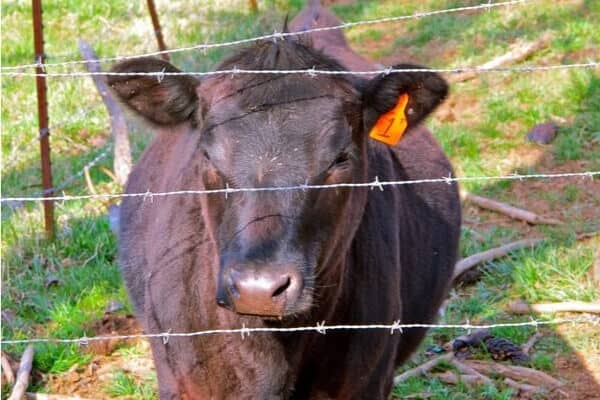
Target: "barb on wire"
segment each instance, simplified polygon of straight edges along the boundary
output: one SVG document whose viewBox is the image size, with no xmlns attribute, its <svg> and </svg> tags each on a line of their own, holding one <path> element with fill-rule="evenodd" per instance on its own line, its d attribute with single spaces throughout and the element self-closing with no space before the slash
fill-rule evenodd
<svg viewBox="0 0 600 400">
<path fill-rule="evenodd" d="M 589 324 L 596 325 L 600 324 L 600 318 L 592 316 L 570 318 L 560 318 L 549 320 L 530 320 L 519 322 L 512 322 L 492 324 L 423 324 L 419 323 L 407 324 L 401 324 L 396 321 L 392 323 L 378 324 L 327 325 L 322 321 L 313 326 L 289 327 L 282 328 L 270 327 L 249 328 L 244 325 L 240 328 L 228 329 L 218 329 L 189 332 L 176 332 L 170 331 L 157 333 L 87 337 L 62 339 L 58 338 L 42 338 L 2 340 L 0 345 L 11 345 L 29 343 L 84 343 L 88 343 L 92 341 L 137 339 L 160 339 L 164 342 L 165 338 L 169 339 L 222 334 L 239 334 L 245 336 L 255 333 L 273 333 L 284 332 L 288 333 L 309 332 L 315 332 L 323 334 L 328 331 L 343 330 L 388 330 L 393 334 L 397 333 L 402 334 L 405 329 L 425 328 L 432 329 L 485 329 L 501 327 L 520 327 L 568 324 Z"/>
<path fill-rule="evenodd" d="M 421 18 L 425 17 L 466 11 L 487 10 L 494 8 L 523 4 L 532 0 L 512 0 L 503 2 L 493 3 L 488 2 L 477 5 L 422 12 L 406 15 L 387 17 L 377 19 L 357 21 L 344 23 L 334 26 L 315 28 L 299 32 L 275 32 L 271 34 L 225 42 L 205 44 L 200 44 L 173 49 L 151 52 L 130 56 L 117 56 L 95 60 L 92 62 L 101 63 L 112 62 L 152 56 L 157 56 L 195 50 L 203 50 L 235 46 L 265 40 L 275 39 L 276 40 L 281 38 L 342 29 L 363 25 L 367 25 L 394 22 L 404 20 Z M 54 67 L 80 65 L 91 61 L 77 60 L 55 63 L 48 63 L 44 65 L 47 67 Z M 26 64 L 22 65 L 2 67 L 2 70 L 11 70 L 32 68 L 37 66 L 37 64 Z"/>
<path fill-rule="evenodd" d="M 104 150 L 91 160 L 87 163 L 84 166 L 80 171 L 72 175 L 63 181 L 60 185 L 50 188 L 44 190 L 36 193 L 36 195 L 45 195 L 49 193 L 58 192 L 63 190 L 68 187 L 71 183 L 80 178 L 90 169 L 97 165 L 100 161 L 109 155 L 112 148 L 112 143 L 109 143 Z"/>
<path fill-rule="evenodd" d="M 222 75 L 250 74 L 255 75 L 301 74 L 310 76 L 323 75 L 371 75 L 397 73 L 430 72 L 447 73 L 474 73 L 478 74 L 494 72 L 528 72 L 583 68 L 600 68 L 600 61 L 591 61 L 586 63 L 546 65 L 533 65 L 498 67 L 487 67 L 483 66 L 447 68 L 414 68 L 400 69 L 388 67 L 381 69 L 362 71 L 334 70 L 301 69 L 281 70 L 246 70 L 237 68 L 224 70 L 193 72 L 166 72 L 162 71 L 150 72 L 113 72 L 109 71 L 93 72 L 63 72 L 38 74 L 34 72 L 0 72 L 0 75 L 13 77 L 20 76 L 35 77 L 39 76 L 52 77 L 71 77 L 69 78 L 92 76 L 149 76 L 161 79 L 167 76 L 195 76 L 200 77 Z"/>
<path fill-rule="evenodd" d="M 14 167 L 18 159 L 18 156 L 27 150 L 32 146 L 37 143 L 43 135 L 42 133 L 39 133 L 33 137 L 29 140 L 23 144 L 23 143 L 16 145 L 11 152 L 11 153 L 7 160 L 3 163 L 2 169 L 5 170 Z M 51 126 L 49 130 L 52 132 L 60 129 L 72 122 L 80 121 L 83 117 L 87 116 L 93 112 L 95 108 L 87 108 L 79 111 L 69 118 L 64 120 L 58 124 Z"/>
<path fill-rule="evenodd" d="M 148 191 L 141 193 L 112 193 L 84 195 L 41 197 L 0 197 L 0 202 L 25 201 L 62 201 L 135 197 L 142 197 L 146 198 L 161 197 L 176 195 L 197 195 L 230 194 L 246 192 L 264 192 L 306 190 L 329 189 L 358 188 L 382 188 L 386 186 L 394 186 L 414 184 L 448 183 L 461 182 L 486 181 L 509 180 L 573 178 L 578 177 L 591 179 L 600 175 L 600 171 L 588 171 L 584 172 L 537 174 L 530 174 L 524 175 L 518 174 L 486 176 L 448 177 L 400 181 L 381 181 L 377 179 L 371 182 L 355 183 L 322 184 L 314 185 L 301 184 L 293 186 L 233 188 L 228 186 L 221 189 L 195 190 L 184 190 L 164 192 L 154 192 Z"/>
</svg>

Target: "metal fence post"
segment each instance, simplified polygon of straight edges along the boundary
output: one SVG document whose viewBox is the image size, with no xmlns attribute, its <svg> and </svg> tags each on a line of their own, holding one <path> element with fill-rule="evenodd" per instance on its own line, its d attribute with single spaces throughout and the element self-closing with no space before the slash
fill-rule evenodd
<svg viewBox="0 0 600 400">
<path fill-rule="evenodd" d="M 150 13 L 155 34 L 158 44 L 159 50 L 164 52 L 167 48 L 163 38 L 162 32 L 157 12 L 155 7 L 154 0 L 147 0 L 148 9 Z M 169 61 L 170 59 L 169 55 L 165 53 L 160 55 L 165 61 Z"/>
<path fill-rule="evenodd" d="M 52 196 L 54 192 L 53 189 L 50 151 L 50 141 L 49 143 L 50 132 L 48 126 L 48 118 L 45 70 L 43 66 L 45 60 L 43 34 L 42 11 L 42 5 L 41 0 L 32 0 L 32 8 L 34 39 L 35 57 L 37 65 L 36 70 L 37 75 L 36 79 L 38 110 L 39 132 L 41 158 L 42 184 L 44 197 Z M 48 240 L 53 240 L 55 231 L 54 226 L 54 203 L 51 199 L 43 201 L 44 211 L 45 229 Z"/>
</svg>

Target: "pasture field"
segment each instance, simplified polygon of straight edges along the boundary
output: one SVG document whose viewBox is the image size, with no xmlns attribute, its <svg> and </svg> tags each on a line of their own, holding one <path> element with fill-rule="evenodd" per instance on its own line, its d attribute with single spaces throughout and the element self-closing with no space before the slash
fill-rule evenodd
<svg viewBox="0 0 600 400">
<path fill-rule="evenodd" d="M 596 68 L 520 73 L 488 73 L 452 86 L 452 95 L 427 122 L 453 161 L 458 176 L 600 171 L 600 71 Z M 42 206 L 38 203 L 2 203 L 1 227 L 2 289 L 2 340 L 41 337 L 75 338 L 102 334 L 137 332 L 116 261 L 116 239 L 110 231 L 107 215 L 108 201 L 84 200 L 56 203 L 57 238 L 52 244 L 44 241 Z M 530 225 L 465 204 L 461 252 L 464 257 L 521 238 L 546 237 L 543 244 L 485 264 L 479 280 L 453 289 L 440 322 L 481 324 L 529 320 L 527 316 L 515 316 L 507 311 L 509 301 L 545 302 L 568 301 L 600 301 L 600 288 L 590 273 L 600 245 L 598 235 L 582 239 L 580 234 L 600 231 L 600 180 L 588 178 L 471 182 L 463 185 L 468 191 L 519 206 L 565 222 L 561 225 Z M 539 0 L 504 8 L 450 14 L 347 29 L 347 36 L 356 51 L 386 65 L 408 60 L 432 67 L 477 66 L 507 52 L 512 46 L 548 35 L 549 43 L 520 64 L 546 65 L 600 61 L 600 2 L 591 0 Z M 156 399 L 156 380 L 145 341 L 83 345 L 35 344 L 33 382 L 28 390 L 96 398 Z M 122 188 L 111 178 L 111 153 L 88 171 L 93 188 L 80 176 L 68 179 L 111 146 L 108 115 L 89 77 L 48 79 L 54 185 L 71 181 L 62 191 L 66 194 L 121 192 Z M 136 54 L 155 50 L 156 44 L 145 2 L 70 0 L 44 3 L 47 62 L 79 59 L 77 39 L 86 39 L 101 57 Z M 247 0 L 156 1 L 167 45 L 173 47 L 244 38 L 280 30 L 286 14 L 295 15 L 304 1 L 259 0 L 259 14 L 250 13 Z M 37 194 L 40 190 L 35 78 L 2 76 L 2 197 Z M 542 336 L 532 351 L 531 366 L 565 381 L 562 392 L 540 393 L 534 398 L 600 399 L 600 329 L 597 325 L 540 326 Z M 433 377 L 416 377 L 394 387 L 393 398 L 464 399 L 509 399 L 523 396 L 497 378 L 492 385 L 448 385 Z M 2 1 L 1 65 L 6 66 L 32 63 L 31 3 L 26 1 Z M 332 8 L 346 22 L 477 4 L 477 0 L 398 0 L 349 1 L 336 1 Z M 232 48 L 174 53 L 171 62 L 185 71 L 207 71 Z M 419 352 L 399 372 L 425 361 L 425 350 L 465 333 L 457 329 L 431 330 Z M 559 126 L 557 138 L 549 145 L 529 143 L 524 136 L 536 124 L 551 121 Z M 492 329 L 493 333 L 521 345 L 537 331 L 534 327 Z M 153 133 L 131 120 L 133 155 L 137 159 Z M 5 345 L 1 350 L 17 361 L 25 346 Z M 488 360 L 491 355 L 479 352 L 473 356 Z M 550 319 L 554 315 L 540 314 L 535 319 Z M 8 386 L 2 386 L 2 399 L 7 395 Z M 109 305 L 117 311 L 104 314 Z"/>
</svg>

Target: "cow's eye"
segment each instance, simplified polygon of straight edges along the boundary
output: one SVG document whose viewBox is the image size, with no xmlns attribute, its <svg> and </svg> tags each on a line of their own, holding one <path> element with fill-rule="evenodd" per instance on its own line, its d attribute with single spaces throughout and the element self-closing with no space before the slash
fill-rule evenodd
<svg viewBox="0 0 600 400">
<path fill-rule="evenodd" d="M 347 151 L 343 151 L 345 152 L 340 153 L 330 166 L 329 169 L 343 167 L 347 166 L 350 161 L 350 155 Z"/>
</svg>

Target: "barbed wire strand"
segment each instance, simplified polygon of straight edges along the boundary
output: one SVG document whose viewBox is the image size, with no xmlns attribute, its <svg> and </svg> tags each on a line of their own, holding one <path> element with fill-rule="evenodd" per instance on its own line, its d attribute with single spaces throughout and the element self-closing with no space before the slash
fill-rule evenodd
<svg viewBox="0 0 600 400">
<path fill-rule="evenodd" d="M 34 194 L 34 196 L 44 195 L 49 193 L 61 191 L 68 187 L 71 183 L 80 178 L 89 170 L 95 166 L 101 161 L 109 155 L 112 148 L 112 144 L 113 143 L 109 142 L 104 150 L 91 160 L 87 163 L 84 166 L 80 171 L 70 176 L 63 181 L 60 185 L 40 191 Z"/>
<path fill-rule="evenodd" d="M 600 68 L 600 61 L 591 61 L 584 63 L 545 65 L 533 65 L 498 67 L 486 67 L 482 66 L 470 67 L 442 68 L 404 68 L 400 69 L 391 67 L 364 71 L 332 70 L 306 69 L 276 70 L 260 70 L 232 69 L 197 72 L 168 72 L 164 71 L 148 72 L 112 72 L 108 71 L 94 72 L 62 72 L 54 73 L 50 72 L 41 74 L 24 72 L 0 72 L 0 75 L 15 77 L 20 76 L 35 77 L 39 76 L 52 77 L 75 77 L 98 76 L 145 76 L 156 77 L 159 81 L 168 76 L 196 76 L 201 77 L 205 76 L 246 74 L 257 75 L 300 74 L 305 74 L 310 76 L 323 75 L 370 75 L 400 73 L 428 72 L 449 73 L 473 73 L 477 74 L 495 72 L 523 72 L 546 71 L 564 69 L 589 68 Z"/>
<path fill-rule="evenodd" d="M 11 152 L 11 154 L 2 166 L 2 171 L 12 168 L 18 162 L 18 157 L 41 139 L 44 135 L 39 133 L 40 129 L 35 129 L 36 135 L 24 143 L 17 144 Z M 77 112 L 69 118 L 63 120 L 58 124 L 50 126 L 49 131 L 51 133 L 62 128 L 71 123 L 81 122 L 83 117 L 90 115 L 94 110 L 94 108 L 89 108 Z"/>
<path fill-rule="evenodd" d="M 519 174 L 488 176 L 454 177 L 450 175 L 446 177 L 403 181 L 381 181 L 376 177 L 373 182 L 355 183 L 321 184 L 315 185 L 304 184 L 292 186 L 285 186 L 236 188 L 228 187 L 220 189 L 194 190 L 183 190 L 163 192 L 115 193 L 42 197 L 0 197 L 0 202 L 27 201 L 63 201 L 136 197 L 152 198 L 179 195 L 204 195 L 223 194 L 227 195 L 245 192 L 263 192 L 328 189 L 363 188 L 376 188 L 383 190 L 385 186 L 394 186 L 416 184 L 439 183 L 451 184 L 457 182 L 489 181 L 504 180 L 547 179 L 570 178 L 579 177 L 592 179 L 596 176 L 600 175 L 600 171 L 588 171 L 584 172 L 555 173 L 545 174 Z"/>
<path fill-rule="evenodd" d="M 389 330 L 391 335 L 397 332 L 401 334 L 404 329 L 426 328 L 431 329 L 462 329 L 467 330 L 506 327 L 537 327 L 546 325 L 577 324 L 589 324 L 596 325 L 600 324 L 600 318 L 592 316 L 570 318 L 558 318 L 550 320 L 536 320 L 532 318 L 528 321 L 491 324 L 423 324 L 419 323 L 407 324 L 402 324 L 398 321 L 388 324 L 363 324 L 341 325 L 325 325 L 325 321 L 320 322 L 313 326 L 287 327 L 280 328 L 276 327 L 262 327 L 252 328 L 246 327 L 230 329 L 217 329 L 188 332 L 174 332 L 170 331 L 159 333 L 139 334 L 84 337 L 66 339 L 54 338 L 39 338 L 4 340 L 0 341 L 0 345 L 10 345 L 34 343 L 76 343 L 85 345 L 92 341 L 160 338 L 167 342 L 171 338 L 180 338 L 222 334 L 239 334 L 243 337 L 253 333 L 283 333 L 316 332 L 325 335 L 327 331 L 346 330 Z"/>
<path fill-rule="evenodd" d="M 417 12 L 413 14 L 380 18 L 376 19 L 348 22 L 333 26 L 314 28 L 298 32 L 280 32 L 243 39 L 217 43 L 207 43 L 178 48 L 127 56 L 117 56 L 92 60 L 80 60 L 43 64 L 43 68 L 49 68 L 63 66 L 81 65 L 92 62 L 97 63 L 103 63 L 127 60 L 138 58 L 163 55 L 195 50 L 204 50 L 242 45 L 263 40 L 276 39 L 281 39 L 289 37 L 349 28 L 358 26 L 394 22 L 411 19 L 416 19 L 444 14 L 461 12 L 465 11 L 488 10 L 499 7 L 504 7 L 523 4 L 533 0 L 512 0 L 498 3 L 492 3 L 488 2 L 477 5 L 452 8 L 422 12 Z M 10 70 L 34 68 L 39 66 L 39 63 L 28 64 L 2 67 L 2 70 Z"/>
</svg>

